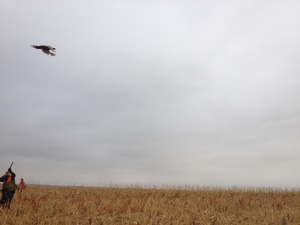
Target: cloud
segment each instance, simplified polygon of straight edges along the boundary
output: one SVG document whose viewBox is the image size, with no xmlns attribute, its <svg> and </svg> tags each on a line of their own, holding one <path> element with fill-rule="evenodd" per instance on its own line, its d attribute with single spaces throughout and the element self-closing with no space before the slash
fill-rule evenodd
<svg viewBox="0 0 300 225">
<path fill-rule="evenodd" d="M 170 184 L 178 185 L 259 186 L 294 187 L 300 185 L 297 181 L 298 161 L 300 109 L 299 103 L 299 26 L 298 3 L 286 2 L 265 3 L 252 1 L 230 3 L 181 1 L 172 4 L 168 1 L 142 3 L 133 1 L 124 3 L 120 2 L 101 3 L 94 1 L 87 3 L 77 2 L 35 2 L 31 4 L 19 1 L 4 3 L 0 10 L 0 26 L 2 31 L 0 59 L 2 63 L 0 89 L 0 142 L 2 151 L 1 166 L 13 161 L 16 174 L 32 183 L 105 185 L 110 183 Z M 32 49 L 30 44 L 49 44 L 57 49 L 56 57 L 50 57 Z"/>
</svg>

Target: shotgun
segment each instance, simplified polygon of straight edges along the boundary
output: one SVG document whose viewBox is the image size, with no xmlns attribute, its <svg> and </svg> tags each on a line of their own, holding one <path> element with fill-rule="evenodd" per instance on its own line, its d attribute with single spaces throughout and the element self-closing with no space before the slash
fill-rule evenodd
<svg viewBox="0 0 300 225">
<path fill-rule="evenodd" d="M 8 171 L 11 171 L 11 168 L 14 162 L 13 161 L 8 169 Z"/>
</svg>

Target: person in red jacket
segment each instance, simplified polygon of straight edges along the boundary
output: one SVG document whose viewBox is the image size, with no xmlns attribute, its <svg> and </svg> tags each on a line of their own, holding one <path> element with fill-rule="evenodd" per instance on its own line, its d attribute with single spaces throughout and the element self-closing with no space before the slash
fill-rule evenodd
<svg viewBox="0 0 300 225">
<path fill-rule="evenodd" d="M 26 187 L 25 183 L 23 178 L 21 178 L 21 180 L 19 184 L 18 189 L 20 191 L 24 190 Z"/>
<path fill-rule="evenodd" d="M 15 181 L 16 174 L 9 168 L 7 172 L 1 177 L 0 178 L 0 182 L 3 182 L 2 189 L 2 196 L 0 202 L 1 205 L 7 205 L 9 209 L 11 201 L 17 188 Z"/>
</svg>

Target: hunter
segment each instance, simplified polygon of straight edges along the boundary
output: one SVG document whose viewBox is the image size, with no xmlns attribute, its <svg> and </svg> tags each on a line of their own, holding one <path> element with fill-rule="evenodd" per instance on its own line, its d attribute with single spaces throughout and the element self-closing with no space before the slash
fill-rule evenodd
<svg viewBox="0 0 300 225">
<path fill-rule="evenodd" d="M 15 181 L 16 174 L 9 168 L 7 172 L 1 177 L 0 178 L 0 182 L 3 182 L 2 189 L 2 196 L 0 202 L 1 205 L 7 205 L 9 209 L 9 207 L 13 197 L 17 188 L 17 184 L 16 186 Z"/>
</svg>

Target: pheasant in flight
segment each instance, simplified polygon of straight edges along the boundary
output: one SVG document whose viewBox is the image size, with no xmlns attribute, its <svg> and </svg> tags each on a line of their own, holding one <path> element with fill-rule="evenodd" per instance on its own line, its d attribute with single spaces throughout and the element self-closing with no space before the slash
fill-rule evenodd
<svg viewBox="0 0 300 225">
<path fill-rule="evenodd" d="M 56 49 L 50 46 L 42 45 L 39 46 L 35 45 L 30 45 L 34 48 L 37 49 L 41 49 L 44 53 L 48 55 L 55 56 L 55 54 L 49 51 L 52 50 L 50 51 L 55 51 Z"/>
</svg>

